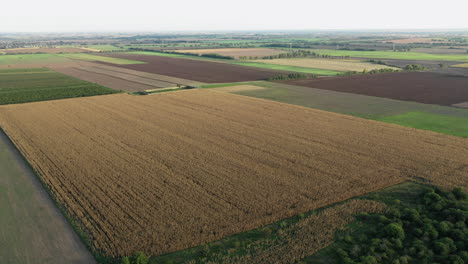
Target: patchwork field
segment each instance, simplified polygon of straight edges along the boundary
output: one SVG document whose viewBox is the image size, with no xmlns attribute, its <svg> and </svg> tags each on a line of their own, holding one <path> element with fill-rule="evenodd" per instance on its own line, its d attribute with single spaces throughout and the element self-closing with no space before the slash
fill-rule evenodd
<svg viewBox="0 0 468 264">
<path fill-rule="evenodd" d="M 98 55 L 90 54 L 76 53 L 78 54 L 61 54 L 57 56 L 62 56 L 68 58 L 79 60 L 89 61 L 98 62 L 104 62 L 108 63 L 121 65 L 132 64 L 144 64 L 145 62 L 138 61 L 119 58 L 114 58 L 106 56 L 102 56 Z"/>
<path fill-rule="evenodd" d="M 117 67 L 97 64 L 81 67 L 50 67 L 59 72 L 83 80 L 99 84 L 113 89 L 131 92 L 150 90 L 171 87 L 176 87 L 177 85 L 188 86 L 193 86 L 200 85 L 203 83 L 184 79 L 161 75 L 138 71 Z"/>
<path fill-rule="evenodd" d="M 389 42 L 401 44 L 423 43 L 431 44 L 432 43 L 448 43 L 448 41 L 435 38 L 437 39 L 426 37 L 428 38 L 407 38 L 403 39 L 387 40 L 383 42 Z"/>
<path fill-rule="evenodd" d="M 4 53 L 5 54 L 15 54 L 26 53 L 24 54 L 39 53 L 53 54 L 62 53 L 78 53 L 89 52 L 89 50 L 87 50 L 79 48 L 68 47 L 66 48 L 26 48 L 6 49 L 0 49 L 0 54 Z"/>
<path fill-rule="evenodd" d="M 302 80 L 280 81 L 282 83 L 336 91 L 382 97 L 400 100 L 419 102 L 429 104 L 450 105 L 468 101 L 468 78 L 425 72 L 404 72 L 398 73 L 371 75 L 356 75 L 348 77 L 330 78 L 323 78 Z"/>
<path fill-rule="evenodd" d="M 313 51 L 319 54 L 334 56 L 347 56 L 361 58 L 370 58 L 389 59 L 412 60 L 421 60 L 444 61 L 451 61 L 468 62 L 468 55 L 464 54 L 435 54 L 412 52 L 405 52 L 383 51 L 360 51 L 338 50 L 324 50 L 318 49 Z"/>
<path fill-rule="evenodd" d="M 117 93 L 117 91 L 98 85 L 77 79 L 43 68 L 35 69 L 20 69 L 0 70 L 0 104 L 11 104 L 38 101 L 78 97 L 98 95 Z"/>
<path fill-rule="evenodd" d="M 216 88 L 217 91 L 224 91 L 254 97 L 282 102 L 312 108 L 376 120 L 442 133 L 458 136 L 466 136 L 466 127 L 464 124 L 468 124 L 468 109 L 464 109 L 445 106 L 418 103 L 356 94 L 339 92 L 270 82 L 251 82 L 250 85 L 241 85 L 234 83 L 220 88 Z M 409 117 L 408 113 L 422 113 L 413 116 L 411 119 L 400 119 L 403 117 Z M 203 88 L 213 88 L 218 85 L 204 85 Z"/>
<path fill-rule="evenodd" d="M 253 228 L 410 179 L 419 179 L 443 186 L 467 186 L 466 177 L 467 169 L 468 143 L 465 139 L 337 114 L 212 90 L 191 90 L 147 96 L 113 95 L 5 106 L 0 107 L 0 125 L 37 172 L 59 202 L 89 235 L 90 241 L 95 248 L 110 256 L 128 255 L 139 249 L 155 255 L 194 246 Z"/>
<path fill-rule="evenodd" d="M 293 66 L 302 67 L 307 67 L 321 69 L 325 69 L 339 71 L 358 71 L 380 69 L 389 68 L 396 69 L 398 68 L 391 67 L 384 65 L 376 64 L 365 62 L 346 60 L 333 59 L 299 58 L 293 59 L 280 59 L 256 60 L 256 62 L 268 63 L 273 64 Z"/>
<path fill-rule="evenodd" d="M 306 67 L 302 67 L 286 65 L 283 65 L 268 63 L 257 62 L 257 60 L 245 61 L 247 60 L 238 60 L 218 59 L 203 57 L 194 56 L 181 54 L 167 53 L 155 52 L 139 51 L 128 53 L 129 54 L 136 54 L 143 55 L 164 57 L 175 58 L 180 58 L 192 60 L 198 60 L 216 62 L 238 65 L 249 67 L 260 68 L 271 70 L 280 71 L 298 72 L 311 74 L 324 75 L 328 75 L 332 76 L 341 73 L 338 71 Z"/>
<path fill-rule="evenodd" d="M 222 49 L 194 49 L 176 50 L 173 51 L 177 52 L 185 53 L 202 54 L 217 54 L 225 56 L 229 56 L 238 59 L 245 56 L 248 57 L 261 57 L 281 54 L 286 52 L 285 50 L 281 50 L 268 48 L 224 48 Z"/>
<path fill-rule="evenodd" d="M 145 64 L 121 65 L 119 67 L 140 71 L 175 77 L 209 83 L 247 81 L 260 80 L 275 76 L 279 74 L 283 74 L 288 72 L 256 68 L 247 67 L 211 61 L 190 59 L 177 58 L 170 56 L 162 57 L 164 56 L 145 55 L 134 53 L 114 53 L 102 55 L 107 57 L 128 60 L 133 60 L 145 62 Z"/>
</svg>

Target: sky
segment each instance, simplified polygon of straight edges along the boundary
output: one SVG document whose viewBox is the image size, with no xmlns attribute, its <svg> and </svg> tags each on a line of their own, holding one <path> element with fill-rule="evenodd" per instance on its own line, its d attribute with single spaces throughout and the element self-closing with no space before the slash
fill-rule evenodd
<svg viewBox="0 0 468 264">
<path fill-rule="evenodd" d="M 56 0 L 3 1 L 1 8 L 2 12 L 0 19 L 0 32 L 54 32 L 59 31 L 70 32 L 135 31 L 211 31 L 234 30 L 271 30 L 358 29 L 468 29 L 468 0 L 388 0 L 384 1 L 374 0 L 290 0 L 286 1 L 262 0 L 233 0 L 229 1 L 215 0 L 163 0 L 134 0 L 130 1 L 106 0 L 82 0 L 78 1 Z"/>
</svg>

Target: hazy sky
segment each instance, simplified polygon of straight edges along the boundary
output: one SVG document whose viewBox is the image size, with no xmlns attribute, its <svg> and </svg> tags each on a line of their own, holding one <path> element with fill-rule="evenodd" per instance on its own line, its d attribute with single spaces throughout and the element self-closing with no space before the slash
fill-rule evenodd
<svg viewBox="0 0 468 264">
<path fill-rule="evenodd" d="M 14 31 L 135 31 L 208 30 L 316 29 L 371 29 L 434 28 L 461 28 L 468 29 L 468 0 L 388 0 L 384 1 L 374 0 L 291 0 L 287 1 L 259 0 L 233 0 L 229 1 L 215 0 L 162 0 L 135 0 L 129 1 L 107 0 L 81 0 L 77 1 L 61 0 L 33 0 L 19 1 L 5 0 L 1 4 L 0 32 Z"/>
</svg>

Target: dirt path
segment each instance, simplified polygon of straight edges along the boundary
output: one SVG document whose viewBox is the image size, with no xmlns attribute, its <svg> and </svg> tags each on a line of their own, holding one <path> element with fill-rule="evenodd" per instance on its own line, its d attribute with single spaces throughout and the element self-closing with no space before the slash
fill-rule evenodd
<svg viewBox="0 0 468 264">
<path fill-rule="evenodd" d="M 96 263 L 94 259 L 61 213 L 56 207 L 36 177 L 22 158 L 17 150 L 3 132 L 0 130 L 0 226 L 0 263 L 19 264 L 40 264 L 44 263 L 53 264 L 61 264 L 65 263 L 80 264 Z"/>
</svg>

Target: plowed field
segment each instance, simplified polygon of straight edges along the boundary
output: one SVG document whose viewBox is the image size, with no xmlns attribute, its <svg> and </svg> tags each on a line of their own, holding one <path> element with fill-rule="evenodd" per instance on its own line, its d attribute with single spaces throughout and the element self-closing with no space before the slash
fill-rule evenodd
<svg viewBox="0 0 468 264">
<path fill-rule="evenodd" d="M 453 76 L 435 73 L 425 72 L 402 72 L 398 73 L 367 75 L 355 75 L 350 77 L 330 78 L 323 78 L 302 80 L 280 81 L 283 83 L 341 92 L 360 94 L 401 100 L 418 102 L 427 104 L 450 105 L 468 101 L 468 77 Z"/>
<path fill-rule="evenodd" d="M 176 50 L 173 51 L 177 52 L 185 53 L 202 54 L 217 54 L 225 56 L 229 56 L 237 58 L 244 56 L 259 57 L 275 55 L 287 52 L 284 50 L 273 49 L 267 48 L 221 48 L 219 49 L 196 49 Z"/>
<path fill-rule="evenodd" d="M 95 248 L 110 256 L 127 255 L 139 250 L 156 255 L 193 246 L 257 227 L 277 220 L 401 182 L 409 178 L 422 180 L 445 186 L 468 186 L 468 141 L 464 139 L 265 100 L 209 90 L 191 90 L 147 96 L 113 95 L 6 106 L 0 107 L 0 125 L 6 132 L 51 189 L 56 198 L 89 234 L 91 242 Z"/>
<path fill-rule="evenodd" d="M 146 64 L 118 65 L 120 67 L 140 71 L 175 77 L 209 83 L 234 82 L 260 80 L 289 72 L 236 65 L 226 63 L 198 60 L 146 55 L 123 53 L 108 53 L 101 55 L 103 56 L 128 60 L 138 60 Z"/>
</svg>

